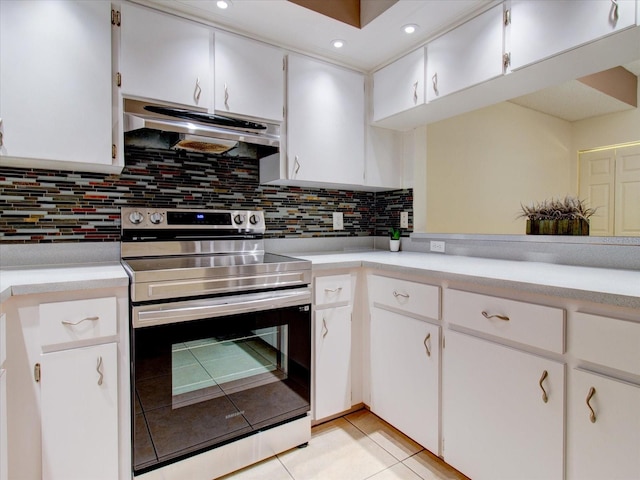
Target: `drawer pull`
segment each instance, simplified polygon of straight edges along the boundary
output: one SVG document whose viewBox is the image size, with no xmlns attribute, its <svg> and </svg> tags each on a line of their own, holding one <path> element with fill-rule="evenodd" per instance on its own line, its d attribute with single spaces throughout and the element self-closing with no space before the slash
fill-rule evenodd
<svg viewBox="0 0 640 480">
<path fill-rule="evenodd" d="M 590 419 L 591 423 L 595 423 L 596 421 L 596 415 L 591 405 L 590 406 L 590 401 L 594 395 L 595 395 L 596 391 L 594 387 L 591 387 L 588 393 L 586 400 L 586 404 L 590 411 Z"/>
<path fill-rule="evenodd" d="M 428 333 L 423 342 L 426 350 L 427 356 L 430 357 L 431 355 L 431 350 L 428 344 L 429 340 L 430 342 L 431 335 L 432 334 Z"/>
<path fill-rule="evenodd" d="M 546 403 L 548 402 L 548 396 L 546 391 L 543 385 L 544 380 L 547 378 L 548 374 L 549 373 L 545 370 L 544 370 L 541 377 L 539 381 L 539 385 L 542 390 L 543 394 L 542 395 L 543 402 Z"/>
<path fill-rule="evenodd" d="M 196 80 L 194 92 L 194 97 L 195 103 L 198 103 L 202 92 L 202 88 L 200 87 L 199 76 Z"/>
<path fill-rule="evenodd" d="M 400 293 L 394 290 L 393 293 L 394 297 L 399 298 L 397 297 L 407 298 L 407 299 L 411 297 L 409 296 L 411 295 L 407 294 Z"/>
<path fill-rule="evenodd" d="M 325 292 L 329 293 L 333 293 L 340 292 L 342 289 L 342 287 L 337 287 L 332 289 L 328 288 L 325 288 Z"/>
<path fill-rule="evenodd" d="M 92 316 L 90 317 L 86 317 L 76 322 L 72 322 L 68 321 L 65 320 L 61 322 L 63 325 L 74 326 L 78 325 L 83 322 L 86 321 L 98 321 L 100 317 L 96 316 Z"/>
<path fill-rule="evenodd" d="M 326 320 L 323 316 L 322 325 L 322 335 L 323 339 L 325 338 L 328 333 L 328 328 L 326 324 Z"/>
<path fill-rule="evenodd" d="M 103 361 L 101 356 L 99 356 L 97 362 L 96 371 L 98 372 L 99 376 L 98 383 L 97 381 L 98 386 L 101 386 L 103 382 L 103 378 L 102 365 Z"/>
<path fill-rule="evenodd" d="M 482 311 L 482 314 L 486 319 L 497 318 L 501 320 L 508 321 L 511 319 L 507 316 L 495 314 L 491 315 L 484 311 Z"/>
</svg>

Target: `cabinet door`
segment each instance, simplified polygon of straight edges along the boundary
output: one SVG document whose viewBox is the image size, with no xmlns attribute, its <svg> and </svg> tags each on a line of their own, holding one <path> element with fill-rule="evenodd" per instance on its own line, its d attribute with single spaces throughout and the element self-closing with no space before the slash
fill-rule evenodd
<svg viewBox="0 0 640 480">
<path fill-rule="evenodd" d="M 111 46 L 110 1 L 60 1 L 52 0 L 45 2 L 0 1 L 0 130 L 1 134 L 0 151 L 1 156 L 112 165 L 111 84 Z"/>
<path fill-rule="evenodd" d="M 211 105 L 212 93 L 212 53 L 213 33 L 211 29 L 203 25 L 159 12 L 127 3 L 122 3 L 121 35 L 121 53 L 120 62 L 122 78 L 122 94 L 127 96 L 181 104 L 187 106 L 209 109 Z"/>
<path fill-rule="evenodd" d="M 511 69 L 515 70 L 592 41 L 635 24 L 636 2 L 632 0 L 578 0 L 511 0 L 511 22 L 509 40 L 507 48 L 511 55 Z"/>
<path fill-rule="evenodd" d="M 407 110 L 424 103 L 425 99 L 425 48 L 420 48 L 378 71 L 373 74 L 373 120 L 376 121 Z"/>
<path fill-rule="evenodd" d="M 456 332 L 448 331 L 445 336 L 443 354 L 443 396 L 442 400 L 443 456 L 444 460 L 475 480 L 520 478 L 549 480 L 563 478 L 564 422 L 564 365 L 533 355 Z M 547 397 L 547 403 L 543 398 L 543 392 Z"/>
<path fill-rule="evenodd" d="M 567 476 L 568 480 L 611 479 L 631 479 L 640 478 L 640 387 L 595 374 L 579 370 L 572 370 L 570 374 L 568 395 Z"/>
<path fill-rule="evenodd" d="M 8 480 L 8 454 L 7 431 L 7 389 L 6 391 L 7 375 L 6 370 L 0 368 L 0 480 Z"/>
<path fill-rule="evenodd" d="M 501 75 L 503 71 L 503 5 L 498 5 L 429 43 L 427 47 L 427 101 L 432 101 L 436 99 Z"/>
<path fill-rule="evenodd" d="M 439 368 L 440 357 L 439 342 L 440 338 L 439 327 L 422 321 L 385 310 L 373 306 L 371 316 L 371 342 L 370 346 L 371 376 L 371 410 L 386 421 L 429 450 L 437 454 L 439 450 Z"/>
<path fill-rule="evenodd" d="M 118 478 L 118 427 L 117 344 L 111 343 L 90 347 L 73 349 L 42 355 L 41 397 L 42 459 L 43 479 L 112 480 Z"/>
<path fill-rule="evenodd" d="M 284 84 L 283 51 L 277 48 L 224 32 L 215 32 L 215 110 L 222 113 L 229 113 L 249 116 L 281 122 L 283 119 L 284 97 Z"/>
<path fill-rule="evenodd" d="M 314 418 L 317 420 L 351 409 L 351 305 L 343 307 L 319 310 L 315 314 L 315 393 Z"/>
<path fill-rule="evenodd" d="M 364 180 L 364 78 L 362 74 L 299 55 L 288 55 L 288 93 L 287 120 L 288 167 L 287 174 L 289 179 L 321 183 L 331 183 L 361 185 Z"/>
</svg>

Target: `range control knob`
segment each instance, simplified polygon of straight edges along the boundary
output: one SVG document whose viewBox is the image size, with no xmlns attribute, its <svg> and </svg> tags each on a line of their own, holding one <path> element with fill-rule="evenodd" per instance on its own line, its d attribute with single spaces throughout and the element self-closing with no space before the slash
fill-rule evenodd
<svg viewBox="0 0 640 480">
<path fill-rule="evenodd" d="M 131 223 L 135 225 L 136 225 L 140 224 L 144 219 L 144 215 L 140 212 L 138 211 L 134 211 L 129 214 L 128 218 Z"/>
<path fill-rule="evenodd" d="M 242 225 L 244 223 L 245 219 L 246 218 L 242 215 L 238 214 L 234 216 L 234 223 L 238 225 Z"/>
<path fill-rule="evenodd" d="M 151 214 L 149 218 L 151 222 L 152 223 L 157 225 L 163 222 L 164 218 L 163 214 L 160 212 L 155 212 Z"/>
<path fill-rule="evenodd" d="M 260 215 L 252 214 L 249 220 L 252 225 L 256 225 L 256 224 L 260 223 Z"/>
</svg>

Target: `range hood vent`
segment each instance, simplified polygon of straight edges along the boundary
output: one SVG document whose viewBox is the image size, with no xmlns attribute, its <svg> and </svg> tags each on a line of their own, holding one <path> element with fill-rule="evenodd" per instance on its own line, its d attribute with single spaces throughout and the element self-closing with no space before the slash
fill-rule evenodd
<svg viewBox="0 0 640 480">
<path fill-rule="evenodd" d="M 134 100 L 125 99 L 124 104 L 124 134 L 145 129 L 160 132 L 169 132 L 177 135 L 172 136 L 178 139 L 170 148 L 181 148 L 212 153 L 222 153 L 231 148 L 239 142 L 269 147 L 280 148 L 280 124 L 250 119 L 243 119 L 197 111 L 187 110 L 182 108 Z"/>
</svg>

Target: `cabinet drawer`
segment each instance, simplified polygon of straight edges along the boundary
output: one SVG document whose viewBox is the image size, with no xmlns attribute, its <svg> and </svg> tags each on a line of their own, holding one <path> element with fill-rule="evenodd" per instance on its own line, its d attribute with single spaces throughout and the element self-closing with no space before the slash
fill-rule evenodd
<svg viewBox="0 0 640 480">
<path fill-rule="evenodd" d="M 369 294 L 370 302 L 382 306 L 390 307 L 396 310 L 434 319 L 440 319 L 440 287 L 376 275 L 369 275 Z"/>
<path fill-rule="evenodd" d="M 504 299 L 496 297 L 454 290 L 446 290 L 444 296 L 444 317 L 449 323 L 505 339 L 525 344 L 560 354 L 564 353 L 564 309 Z"/>
<path fill-rule="evenodd" d="M 640 323 L 579 312 L 570 313 L 568 329 L 568 350 L 580 359 L 640 375 Z"/>
<path fill-rule="evenodd" d="M 351 275 L 347 274 L 342 275 L 336 275 L 317 277 L 315 280 L 315 305 L 320 306 L 330 304 L 342 303 L 351 301 Z"/>
<path fill-rule="evenodd" d="M 50 347 L 82 340 L 88 340 L 117 335 L 117 304 L 116 297 L 106 297 L 93 299 L 48 303 L 39 305 L 41 340 L 42 347 Z"/>
</svg>

